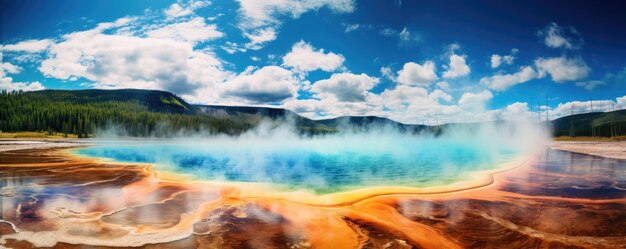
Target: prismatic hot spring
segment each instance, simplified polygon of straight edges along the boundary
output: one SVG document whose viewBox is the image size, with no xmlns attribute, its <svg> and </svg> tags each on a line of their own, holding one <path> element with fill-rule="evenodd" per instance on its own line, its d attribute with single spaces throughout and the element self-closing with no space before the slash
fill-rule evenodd
<svg viewBox="0 0 626 249">
<path fill-rule="evenodd" d="M 267 183 L 286 190 L 310 190 L 318 194 L 325 194 L 368 187 L 385 186 L 408 187 L 424 187 L 447 184 L 470 179 L 472 173 L 497 168 L 517 155 L 515 148 L 497 147 L 483 144 L 479 141 L 412 137 L 402 138 L 395 140 L 378 140 L 365 137 L 324 137 L 276 142 L 272 140 L 252 140 L 239 139 L 232 141 L 210 140 L 186 142 L 182 141 L 174 142 L 129 142 L 124 145 L 114 144 L 94 146 L 75 150 L 77 154 L 86 156 L 112 159 L 120 162 L 156 163 L 155 169 L 188 175 L 198 180 Z"/>
<path fill-rule="evenodd" d="M 87 145 L 66 149 L 23 150 L 0 152 L 3 171 L 2 244 L 12 248 L 51 247 L 61 248 L 139 246 L 149 247 L 259 248 L 500 248 L 505 245 L 521 248 L 549 247 L 618 248 L 626 244 L 626 229 L 619 225 L 626 221 L 624 210 L 626 169 L 623 161 L 596 158 L 566 152 L 545 150 L 546 134 L 539 125 L 501 124 L 459 129 L 451 128 L 444 134 L 411 134 L 383 128 L 365 131 L 312 136 L 296 134 L 290 128 L 265 126 L 237 136 L 201 136 L 172 139 L 128 139 L 96 140 Z M 594 233 L 599 230 L 604 233 L 601 237 Z"/>
</svg>

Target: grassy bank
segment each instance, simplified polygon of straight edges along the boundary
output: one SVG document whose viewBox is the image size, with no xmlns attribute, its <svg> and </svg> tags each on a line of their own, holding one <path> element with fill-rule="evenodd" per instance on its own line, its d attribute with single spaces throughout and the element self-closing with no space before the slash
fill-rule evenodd
<svg viewBox="0 0 626 249">
<path fill-rule="evenodd" d="M 77 138 L 77 135 L 73 134 L 68 134 L 68 136 L 64 138 L 64 135 L 59 133 L 55 134 L 49 134 L 46 132 L 0 132 L 0 139 L 56 139 L 73 138 Z"/>
</svg>

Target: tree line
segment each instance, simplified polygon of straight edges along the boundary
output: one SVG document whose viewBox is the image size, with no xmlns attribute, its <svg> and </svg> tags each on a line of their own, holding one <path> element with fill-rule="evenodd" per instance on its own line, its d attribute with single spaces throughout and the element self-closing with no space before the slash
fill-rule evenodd
<svg viewBox="0 0 626 249">
<path fill-rule="evenodd" d="M 132 99 L 123 101 L 115 100 L 102 100 L 84 101 L 78 102 L 49 97 L 43 94 L 34 94 L 18 91 L 11 92 L 4 90 L 0 95 L 0 131 L 8 132 L 31 131 L 46 132 L 50 134 L 61 133 L 65 135 L 75 134 L 80 138 L 93 136 L 97 130 L 111 130 L 119 135 L 138 136 L 171 136 L 182 133 L 196 133 L 200 132 L 210 134 L 216 133 L 237 134 L 251 128 L 252 124 L 231 119 L 210 116 L 201 114 L 156 112 L 149 109 L 147 105 L 140 100 Z"/>
</svg>

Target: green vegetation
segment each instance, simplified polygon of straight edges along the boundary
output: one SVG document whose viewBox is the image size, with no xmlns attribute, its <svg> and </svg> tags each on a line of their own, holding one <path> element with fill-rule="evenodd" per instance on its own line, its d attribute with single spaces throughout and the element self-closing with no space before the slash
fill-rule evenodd
<svg viewBox="0 0 626 249">
<path fill-rule="evenodd" d="M 97 129 L 106 129 L 113 126 L 115 131 L 123 131 L 122 135 L 139 136 L 169 136 L 185 132 L 194 132 L 236 134 L 251 128 L 254 124 L 228 118 L 220 118 L 201 114 L 192 106 L 170 93 L 159 91 L 135 90 L 90 90 L 70 91 L 47 90 L 32 92 L 11 92 L 3 91 L 0 95 L 0 130 L 6 132 L 34 131 L 39 132 L 45 132 L 51 135 L 59 133 L 66 137 L 73 133 L 79 138 L 92 136 Z"/>
<path fill-rule="evenodd" d="M 551 124 L 553 128 L 553 135 L 556 137 L 613 137 L 626 136 L 626 110 L 617 110 L 619 111 L 605 112 L 598 112 L 572 115 L 560 118 L 552 121 Z"/>
<path fill-rule="evenodd" d="M 39 132 L 0 132 L 0 139 L 58 139 L 65 138 L 63 134 L 59 133 Z M 77 138 L 77 136 L 73 134 L 68 134 L 68 138 Z"/>
</svg>

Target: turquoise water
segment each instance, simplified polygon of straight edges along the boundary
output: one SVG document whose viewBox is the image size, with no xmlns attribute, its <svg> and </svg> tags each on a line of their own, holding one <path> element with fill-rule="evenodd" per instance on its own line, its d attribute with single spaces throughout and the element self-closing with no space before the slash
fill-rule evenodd
<svg viewBox="0 0 626 249">
<path fill-rule="evenodd" d="M 227 181 L 272 183 L 280 187 L 290 189 L 307 189 L 319 193 L 328 193 L 372 186 L 402 186 L 421 187 L 446 184 L 466 179 L 472 171 L 491 169 L 511 158 L 514 154 L 513 150 L 486 146 L 477 141 L 459 141 L 440 139 L 392 139 L 384 141 L 338 138 L 330 139 L 287 141 L 246 141 L 242 140 L 230 141 L 226 140 L 159 142 L 150 142 L 108 143 L 79 149 L 74 152 L 84 156 L 104 158 L 125 162 L 156 163 L 156 169 L 187 174 L 201 180 L 223 180 Z"/>
</svg>

